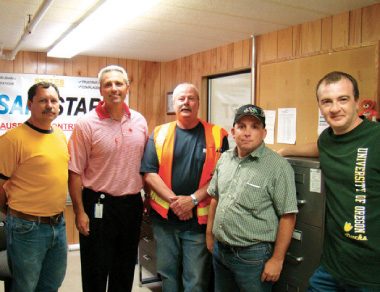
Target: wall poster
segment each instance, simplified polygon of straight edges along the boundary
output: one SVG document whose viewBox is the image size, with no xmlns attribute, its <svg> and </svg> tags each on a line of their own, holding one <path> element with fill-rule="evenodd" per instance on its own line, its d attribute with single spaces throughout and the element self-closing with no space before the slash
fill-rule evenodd
<svg viewBox="0 0 380 292">
<path fill-rule="evenodd" d="M 69 139 L 77 119 L 95 107 L 101 99 L 99 88 L 98 78 L 60 76 L 52 75 L 20 74 L 0 73 L 0 136 L 8 130 L 15 127 L 24 122 L 29 118 L 30 114 L 27 105 L 27 91 L 33 84 L 42 81 L 46 81 L 54 83 L 58 88 L 60 92 L 60 115 L 54 120 L 53 124 L 61 128 Z"/>
</svg>

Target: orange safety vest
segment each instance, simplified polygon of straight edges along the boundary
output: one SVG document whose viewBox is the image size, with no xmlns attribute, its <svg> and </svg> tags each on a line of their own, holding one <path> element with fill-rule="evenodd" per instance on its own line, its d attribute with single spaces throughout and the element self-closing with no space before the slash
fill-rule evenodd
<svg viewBox="0 0 380 292">
<path fill-rule="evenodd" d="M 154 142 L 158 159 L 159 166 L 159 170 L 158 174 L 167 186 L 172 190 L 172 170 L 174 151 L 176 121 L 157 126 L 154 130 Z M 200 188 L 210 181 L 217 162 L 221 154 L 221 150 L 223 139 L 228 135 L 227 131 L 220 127 L 200 120 L 205 130 L 206 155 L 199 184 L 199 188 Z M 152 208 L 164 218 L 167 218 L 169 207 L 169 203 L 161 198 L 153 190 L 150 195 L 150 204 Z M 198 224 L 207 224 L 207 217 L 211 198 L 209 197 L 199 202 L 197 209 Z"/>
</svg>

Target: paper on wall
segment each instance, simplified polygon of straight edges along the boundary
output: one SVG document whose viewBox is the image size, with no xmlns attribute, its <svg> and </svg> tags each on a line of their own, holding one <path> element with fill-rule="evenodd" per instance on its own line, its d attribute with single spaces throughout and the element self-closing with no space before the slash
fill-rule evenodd
<svg viewBox="0 0 380 292">
<path fill-rule="evenodd" d="M 267 144 L 274 144 L 274 133 L 275 125 L 276 111 L 274 110 L 264 110 L 265 114 L 265 121 L 267 133 L 266 137 L 264 141 Z"/>
<path fill-rule="evenodd" d="M 278 124 L 277 139 L 277 143 L 291 144 L 295 144 L 296 140 L 296 108 L 279 108 L 278 111 Z"/>
</svg>

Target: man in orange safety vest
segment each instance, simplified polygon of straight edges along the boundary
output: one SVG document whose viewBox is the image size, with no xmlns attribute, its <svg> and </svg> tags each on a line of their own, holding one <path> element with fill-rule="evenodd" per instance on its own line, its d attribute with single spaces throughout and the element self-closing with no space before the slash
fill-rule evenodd
<svg viewBox="0 0 380 292">
<path fill-rule="evenodd" d="M 176 121 L 158 126 L 154 129 L 146 147 L 141 168 L 146 184 L 151 188 L 150 201 L 154 235 L 157 243 L 157 272 L 161 275 L 163 291 L 194 291 L 207 291 L 211 267 L 210 255 L 207 250 L 205 240 L 205 230 L 210 199 L 206 191 L 217 161 L 223 151 L 228 149 L 227 131 L 220 127 L 206 122 L 198 118 L 199 100 L 199 92 L 193 84 L 183 83 L 177 86 L 173 92 L 173 104 L 176 115 Z"/>
</svg>

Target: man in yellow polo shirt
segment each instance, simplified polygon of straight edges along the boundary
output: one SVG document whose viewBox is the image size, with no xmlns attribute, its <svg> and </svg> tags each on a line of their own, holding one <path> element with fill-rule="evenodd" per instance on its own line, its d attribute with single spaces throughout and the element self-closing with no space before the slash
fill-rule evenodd
<svg viewBox="0 0 380 292">
<path fill-rule="evenodd" d="M 57 291 L 63 280 L 66 272 L 67 254 L 66 232 L 63 215 L 68 189 L 67 185 L 68 177 L 68 162 L 69 158 L 65 134 L 58 128 L 52 126 L 52 121 L 59 115 L 59 90 L 54 84 L 43 82 L 32 85 L 28 92 L 28 107 L 32 116 L 23 124 L 9 131 L 0 137 L 0 152 L 2 156 L 0 163 L 0 206 L 3 210 L 7 208 L 6 228 L 7 232 L 7 248 L 12 276 L 11 290 L 24 292 L 43 291 Z"/>
</svg>

